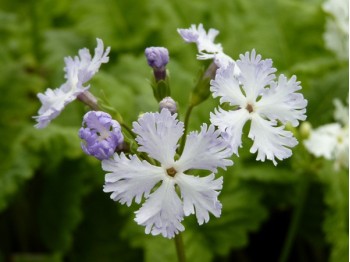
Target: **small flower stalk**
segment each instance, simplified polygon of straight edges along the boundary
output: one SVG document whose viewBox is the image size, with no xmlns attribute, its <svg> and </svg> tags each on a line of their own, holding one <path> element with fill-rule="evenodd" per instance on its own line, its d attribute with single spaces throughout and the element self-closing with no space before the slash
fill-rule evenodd
<svg viewBox="0 0 350 262">
<path fill-rule="evenodd" d="M 121 132 L 121 127 L 117 121 L 113 120 L 111 116 L 105 112 L 99 111 L 90 111 L 84 115 L 82 126 L 83 126 L 79 131 L 79 136 L 83 141 L 81 144 L 83 151 L 87 154 L 95 157 L 100 160 L 107 159 L 112 156 L 118 147 L 121 146 L 124 140 L 123 134 Z"/>
</svg>

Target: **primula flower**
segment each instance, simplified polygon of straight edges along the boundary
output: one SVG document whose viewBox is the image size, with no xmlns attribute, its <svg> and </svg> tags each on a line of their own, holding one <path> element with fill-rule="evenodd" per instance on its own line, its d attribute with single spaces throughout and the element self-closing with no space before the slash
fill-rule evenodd
<svg viewBox="0 0 350 262">
<path fill-rule="evenodd" d="M 84 116 L 82 125 L 84 126 L 79 130 L 79 137 L 85 141 L 81 145 L 83 150 L 86 154 L 94 156 L 100 160 L 107 159 L 114 154 L 117 147 L 122 144 L 124 139 L 121 131 L 121 127 L 117 121 L 112 119 L 110 115 L 104 112 L 100 111 L 88 111 Z"/>
<path fill-rule="evenodd" d="M 44 128 L 55 118 L 59 115 L 66 105 L 73 101 L 81 94 L 88 90 L 90 86 L 84 86 L 85 83 L 90 80 L 97 71 L 102 63 L 107 63 L 109 59 L 108 55 L 110 50 L 109 46 L 104 52 L 104 46 L 101 39 L 97 39 L 97 46 L 95 49 L 95 54 L 93 58 L 88 49 L 84 48 L 79 50 L 79 56 L 71 57 L 67 57 L 64 59 L 65 63 L 64 69 L 66 82 L 58 88 L 54 89 L 48 88 L 44 94 L 39 92 L 38 97 L 42 104 L 42 105 L 38 112 L 39 115 L 34 117 L 38 123 L 34 126 L 37 128 Z"/>
<path fill-rule="evenodd" d="M 212 126 L 203 125 L 200 132 L 192 132 L 187 135 L 186 143 L 181 156 L 177 159 L 176 154 L 178 142 L 184 131 L 184 124 L 176 119 L 176 114 L 171 115 L 170 110 L 164 109 L 159 113 L 145 113 L 138 121 L 133 123 L 133 130 L 137 135 L 136 140 L 139 144 L 138 151 L 143 152 L 160 164 L 158 166 L 145 160 L 141 160 L 135 155 L 127 156 L 123 153 L 114 155 L 112 159 L 102 161 L 102 169 L 109 172 L 105 177 L 104 192 L 112 192 L 111 199 L 130 206 L 134 198 L 136 203 L 140 203 L 143 195 L 147 200 L 136 213 L 135 221 L 140 225 L 146 226 L 145 233 L 156 235 L 161 234 L 165 237 L 172 238 L 179 232 L 185 230 L 181 222 L 185 216 L 196 213 L 196 217 L 199 224 L 209 221 L 209 212 L 218 218 L 221 213 L 221 204 L 218 200 L 219 191 L 222 187 L 222 177 L 216 179 L 213 173 L 205 177 L 201 177 L 185 174 L 191 169 L 208 170 L 216 173 L 218 166 L 224 169 L 228 166 L 233 164 L 231 160 L 225 159 L 231 155 L 225 142 L 220 136 L 220 132 Z M 176 188 L 176 184 L 181 193 L 179 197 Z"/>
<path fill-rule="evenodd" d="M 334 117 L 339 123 L 332 123 L 321 126 L 311 131 L 308 139 L 304 141 L 304 145 L 308 151 L 317 157 L 323 157 L 329 160 L 334 160 L 334 167 L 336 171 L 343 167 L 349 168 L 349 151 L 348 120 L 349 116 L 347 107 L 342 105 L 339 100 L 335 100 L 334 103 L 336 107 Z"/>
<path fill-rule="evenodd" d="M 328 0 L 323 3 L 322 7 L 324 11 L 328 14 L 326 21 L 325 30 L 323 37 L 327 48 L 335 53 L 339 59 L 343 60 L 347 60 L 349 57 L 349 2 L 348 0 Z"/>
<path fill-rule="evenodd" d="M 229 62 L 233 62 L 232 58 L 231 58 L 224 53 L 221 44 L 215 44 L 214 41 L 219 32 L 218 30 L 211 28 L 207 33 L 202 24 L 198 24 L 198 28 L 193 23 L 189 29 L 177 29 L 178 32 L 184 40 L 188 43 L 196 43 L 198 50 L 199 54 L 197 55 L 197 59 L 201 60 L 214 59 L 215 64 L 219 67 L 226 67 Z"/>
<path fill-rule="evenodd" d="M 294 146 L 298 143 L 290 131 L 284 130 L 284 126 L 288 121 L 294 126 L 298 125 L 300 120 L 306 120 L 305 112 L 307 103 L 302 94 L 295 92 L 301 89 L 300 82 L 297 82 L 295 76 L 288 80 L 284 75 L 280 75 L 276 82 L 274 73 L 276 69 L 272 67 L 272 59 L 261 60 L 261 55 L 256 55 L 255 49 L 251 53 L 247 52 L 234 64 L 230 63 L 227 68 L 219 68 L 216 74 L 215 80 L 211 80 L 211 90 L 213 93 L 213 97 L 220 97 L 220 104 L 227 103 L 234 108 L 227 111 L 220 108 L 211 114 L 211 122 L 227 135 L 232 147 L 233 152 L 238 155 L 238 147 L 241 147 L 242 141 L 241 139 L 243 127 L 248 120 L 251 120 L 250 130 L 248 135 L 254 142 L 250 150 L 251 154 L 258 152 L 257 160 L 265 161 L 266 158 L 273 161 L 276 166 L 276 158 L 280 160 L 290 157 L 292 153 L 289 148 Z M 239 75 L 233 74 L 236 66 L 241 70 Z M 279 120 L 283 125 L 278 125 Z"/>
</svg>

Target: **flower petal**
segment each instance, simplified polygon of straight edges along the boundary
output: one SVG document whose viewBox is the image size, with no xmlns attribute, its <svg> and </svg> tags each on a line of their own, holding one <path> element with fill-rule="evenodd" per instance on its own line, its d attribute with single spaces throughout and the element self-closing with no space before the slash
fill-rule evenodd
<svg viewBox="0 0 350 262">
<path fill-rule="evenodd" d="M 187 137 L 186 143 L 182 154 L 179 160 L 175 162 L 174 167 L 178 172 L 183 172 L 190 169 L 198 169 L 209 170 L 216 173 L 218 167 L 226 169 L 226 166 L 232 165 L 234 163 L 227 158 L 231 156 L 231 150 L 227 148 L 228 144 L 220 137 L 220 131 L 215 129 L 213 125 L 208 126 L 203 123 L 200 133 L 196 132 L 191 132 Z"/>
<path fill-rule="evenodd" d="M 240 82 L 248 100 L 249 101 L 256 101 L 257 97 L 261 94 L 265 86 L 269 84 L 271 80 L 275 78 L 274 72 L 276 72 L 276 69 L 272 67 L 272 59 L 261 60 L 261 55 L 256 55 L 254 48 L 251 53 L 247 52 L 243 55 L 240 55 L 240 59 L 236 62 L 241 72 L 239 79 Z"/>
<path fill-rule="evenodd" d="M 107 159 L 102 161 L 102 169 L 110 173 L 106 174 L 105 179 L 104 192 L 112 192 L 111 197 L 114 201 L 118 201 L 123 204 L 130 206 L 134 198 L 136 203 L 140 203 L 143 195 L 147 197 L 152 189 L 165 175 L 163 168 L 151 165 L 146 161 L 139 160 L 136 155 L 130 156 L 130 159 L 122 153 L 119 155 L 114 153 L 113 159 Z"/>
<path fill-rule="evenodd" d="M 161 113 L 145 113 L 138 121 L 133 123 L 133 131 L 138 135 L 136 140 L 140 146 L 137 151 L 148 153 L 150 157 L 151 157 L 159 161 L 164 166 L 169 166 L 173 164 L 175 152 L 177 147 L 177 143 L 179 139 L 183 133 L 183 123 L 178 121 L 176 118 L 177 114 L 171 115 L 170 111 L 166 109 L 162 109 Z"/>
<path fill-rule="evenodd" d="M 246 98 L 242 92 L 239 82 L 236 76 L 235 71 L 236 65 L 233 63 L 227 63 L 229 64 L 218 69 L 216 73 L 215 80 L 211 80 L 210 84 L 211 84 L 210 90 L 213 92 L 213 98 L 220 97 L 220 103 L 229 102 L 231 106 L 236 106 L 245 107 L 247 102 Z"/>
<path fill-rule="evenodd" d="M 180 199 L 175 190 L 174 179 L 170 178 L 165 178 L 159 188 L 151 194 L 147 200 L 138 211 L 135 212 L 136 214 L 135 220 L 138 224 L 146 227 L 145 232 L 147 234 L 157 235 L 161 234 L 167 238 L 172 238 L 178 233 L 184 230 L 184 227 L 181 223 L 184 215 L 183 210 L 182 203 Z"/>
<path fill-rule="evenodd" d="M 293 136 L 293 134 L 289 131 L 284 130 L 284 126 L 276 126 L 276 122 L 266 120 L 262 118 L 257 114 L 252 114 L 252 119 L 250 131 L 248 135 L 254 142 L 250 150 L 251 154 L 252 153 L 258 152 L 257 159 L 264 162 L 266 158 L 272 161 L 276 165 L 275 157 L 280 160 L 290 157 L 292 153 L 288 147 L 293 147 L 298 144 L 297 140 Z"/>
<path fill-rule="evenodd" d="M 242 138 L 242 130 L 245 123 L 249 120 L 250 116 L 249 112 L 245 109 L 234 110 L 230 111 L 226 111 L 220 108 L 215 110 L 215 114 L 211 113 L 210 118 L 211 123 L 218 127 L 222 132 L 226 132 L 228 136 L 228 140 L 230 140 L 230 145 L 234 154 L 238 155 L 238 147 L 241 147 L 242 143 L 241 136 Z"/>
<path fill-rule="evenodd" d="M 220 217 L 222 205 L 218 200 L 219 191 L 222 187 L 223 178 L 221 177 L 215 180 L 214 174 L 204 177 L 197 177 L 180 173 L 175 176 L 176 182 L 180 188 L 183 201 L 184 209 L 184 214 L 187 216 L 196 213 L 197 220 L 200 226 L 205 222 L 209 222 L 209 212 L 213 214 L 216 217 Z"/>
<path fill-rule="evenodd" d="M 306 120 L 306 109 L 307 102 L 301 93 L 294 93 L 301 89 L 300 82 L 296 82 L 296 77 L 294 76 L 289 80 L 282 74 L 279 78 L 277 83 L 273 83 L 269 89 L 265 89 L 261 99 L 257 102 L 256 107 L 256 111 L 265 116 L 271 120 L 280 120 L 284 124 L 288 121 L 294 126 L 299 126 L 299 120 Z"/>
</svg>

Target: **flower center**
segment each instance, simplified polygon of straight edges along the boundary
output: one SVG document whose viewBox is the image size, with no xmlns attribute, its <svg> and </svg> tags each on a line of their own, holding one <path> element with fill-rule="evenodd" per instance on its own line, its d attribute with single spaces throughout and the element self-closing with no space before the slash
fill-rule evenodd
<svg viewBox="0 0 350 262">
<path fill-rule="evenodd" d="M 253 105 L 252 105 L 248 103 L 246 107 L 246 110 L 250 113 L 252 113 L 254 110 Z"/>
<path fill-rule="evenodd" d="M 172 167 L 166 170 L 168 175 L 172 177 L 174 177 L 176 175 L 177 171 Z"/>
</svg>

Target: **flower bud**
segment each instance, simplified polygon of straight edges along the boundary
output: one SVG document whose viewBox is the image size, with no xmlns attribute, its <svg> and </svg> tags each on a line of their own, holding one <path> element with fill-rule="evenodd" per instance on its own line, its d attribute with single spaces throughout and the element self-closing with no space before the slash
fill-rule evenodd
<svg viewBox="0 0 350 262">
<path fill-rule="evenodd" d="M 170 97 L 166 97 L 160 101 L 159 106 L 159 112 L 161 112 L 163 108 L 164 108 L 168 109 L 171 113 L 172 114 L 178 113 L 177 112 L 177 106 L 175 101 Z"/>
<path fill-rule="evenodd" d="M 79 137 L 84 140 L 81 144 L 82 149 L 86 154 L 91 155 L 95 157 L 100 160 L 107 159 L 112 156 L 118 146 L 120 146 L 123 142 L 124 138 L 121 132 L 121 127 L 118 122 L 112 119 L 110 115 L 104 112 L 100 111 L 90 111 L 84 115 L 83 124 L 82 122 L 83 127 L 79 131 Z"/>
<path fill-rule="evenodd" d="M 150 47 L 145 49 L 145 53 L 149 66 L 153 68 L 154 75 L 157 82 L 166 78 L 166 71 L 165 66 L 168 64 L 169 60 L 169 54 L 167 49 L 163 47 Z"/>
</svg>

